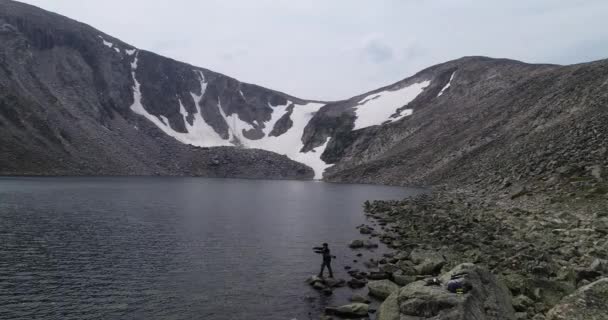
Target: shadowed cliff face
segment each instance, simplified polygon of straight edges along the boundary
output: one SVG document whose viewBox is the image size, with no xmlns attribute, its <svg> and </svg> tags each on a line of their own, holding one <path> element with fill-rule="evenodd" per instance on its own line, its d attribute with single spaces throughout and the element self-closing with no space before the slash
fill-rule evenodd
<svg viewBox="0 0 608 320">
<path fill-rule="evenodd" d="M 539 165 L 547 172 L 564 164 L 604 165 L 601 146 L 606 144 L 605 130 L 607 61 L 571 66 L 533 65 L 510 60 L 479 57 L 467 57 L 431 67 L 399 82 L 346 100 L 328 103 L 300 99 L 286 94 L 239 81 L 215 72 L 176 61 L 136 48 L 79 22 L 31 6 L 4 0 L 0 9 L 0 174 L 160 174 L 284 178 L 325 178 L 330 181 L 398 184 L 428 184 L 482 180 L 491 183 L 508 177 L 518 179 L 534 173 Z"/>
<path fill-rule="evenodd" d="M 141 84 L 142 104 L 147 112 L 158 117 L 163 116 L 167 118 L 171 128 L 177 132 L 188 133 L 186 122 L 192 125 L 193 121 L 192 115 L 201 112 L 206 123 L 210 125 L 219 136 L 227 141 L 230 137 L 230 125 L 222 114 L 228 116 L 237 115 L 239 120 L 251 127 L 246 129 L 242 128 L 249 139 L 256 140 L 264 136 L 263 131 L 271 117 L 274 107 L 294 103 L 304 104 L 308 102 L 253 85 L 245 84 L 226 76 L 207 70 L 195 67 L 162 57 L 146 51 L 136 51 L 138 62 L 136 77 Z M 180 109 L 180 104 L 187 115 L 185 120 Z M 202 96 L 199 100 L 192 96 Z"/>
<path fill-rule="evenodd" d="M 269 118 L 273 107 L 289 100 L 305 104 L 301 100 L 253 85 L 242 84 L 234 79 L 206 70 L 197 68 L 137 49 L 81 23 L 18 2 L 2 1 L 0 8 L 0 174 L 138 174 L 195 175 L 227 177 L 284 178 L 313 178 L 311 169 L 280 154 L 259 150 L 229 147 L 213 148 L 198 148 L 179 141 L 168 135 L 152 122 L 134 112 L 134 88 L 133 63 L 138 60 L 135 78 L 140 82 L 141 100 L 148 113 L 167 123 L 174 132 L 187 132 L 186 120 L 193 121 L 196 108 L 193 95 L 201 95 L 201 77 L 206 79 L 206 93 L 199 102 L 200 111 L 218 136 L 228 138 L 228 127 L 218 108 L 220 102 L 226 114 L 236 114 L 245 121 L 256 124 L 249 134 L 253 136 L 260 126 L 256 123 Z M 180 113 L 180 103 L 188 115 L 184 118 Z"/>
</svg>

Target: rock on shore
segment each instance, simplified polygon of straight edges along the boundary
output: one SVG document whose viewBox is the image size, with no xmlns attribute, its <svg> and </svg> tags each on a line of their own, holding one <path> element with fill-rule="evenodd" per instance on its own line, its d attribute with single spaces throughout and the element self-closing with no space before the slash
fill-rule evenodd
<svg viewBox="0 0 608 320">
<path fill-rule="evenodd" d="M 563 208 L 560 202 L 550 207 L 533 201 L 534 197 L 528 194 L 525 202 L 514 205 L 508 193 L 503 197 L 487 198 L 463 191 L 437 191 L 432 194 L 398 201 L 375 201 L 365 203 L 366 214 L 377 221 L 388 221 L 378 238 L 385 243 L 399 242 L 398 246 L 393 247 L 396 251 L 387 261 L 391 270 L 393 265 L 401 269 L 390 273 L 389 279 L 400 285 L 406 285 L 422 277 L 435 275 L 462 263 L 471 262 L 485 267 L 502 280 L 515 298 L 513 304 L 517 311 L 517 319 L 543 319 L 546 314 L 565 297 L 571 294 L 577 289 L 608 275 L 608 209 L 605 202 L 599 202 L 594 197 Z"/>
<path fill-rule="evenodd" d="M 379 310 L 378 320 L 416 320 L 420 319 L 447 320 L 461 320 L 474 319 L 483 320 L 487 319 L 500 320 L 515 320 L 515 314 L 511 302 L 511 296 L 506 286 L 486 269 L 473 264 L 462 264 L 439 277 L 441 285 L 429 285 L 423 280 L 414 282 L 393 293 L 384 301 Z M 472 290 L 463 294 L 450 293 L 446 286 L 452 275 L 466 273 L 465 280 L 472 285 Z"/>
<path fill-rule="evenodd" d="M 574 293 L 563 299 L 560 303 L 550 310 L 547 316 L 547 320 L 608 320 L 608 278 L 603 278 L 599 280 L 580 288 Z"/>
<path fill-rule="evenodd" d="M 389 280 L 377 280 L 375 281 L 371 281 L 368 283 L 369 295 L 377 298 L 383 300 L 387 298 L 391 294 L 399 289 L 398 285 Z"/>
</svg>

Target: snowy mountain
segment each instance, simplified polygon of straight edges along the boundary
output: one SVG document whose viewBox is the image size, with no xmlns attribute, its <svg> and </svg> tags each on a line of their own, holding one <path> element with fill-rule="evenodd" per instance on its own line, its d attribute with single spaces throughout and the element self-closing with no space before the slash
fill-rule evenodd
<svg viewBox="0 0 608 320">
<path fill-rule="evenodd" d="M 302 99 L 234 79 L 216 72 L 176 61 L 132 46 L 79 22 L 27 5 L 12 1 L 1 1 L 0 6 L 0 174 L 197 175 L 219 177 L 318 179 L 322 177 L 329 181 L 398 184 L 425 184 L 500 172 L 497 176 L 510 176 L 508 169 L 541 147 L 560 145 L 563 137 L 554 135 L 556 128 L 568 131 L 573 120 L 591 128 L 590 119 L 602 119 L 606 110 L 596 108 L 596 102 L 605 100 L 601 93 L 608 63 L 604 61 L 574 66 L 534 65 L 511 60 L 480 57 L 468 57 L 433 66 L 394 84 L 342 101 L 324 102 Z M 583 152 L 597 154 L 596 149 Z"/>
<path fill-rule="evenodd" d="M 303 145 L 301 137 L 305 126 L 323 104 L 286 98 L 273 104 L 269 101 L 258 102 L 256 97 L 248 98 L 248 91 L 243 92 L 244 88 L 238 90 L 238 96 L 223 100 L 219 97 L 206 96 L 209 82 L 202 69 L 193 68 L 191 72 L 198 80 L 200 87 L 184 96 L 184 100 L 178 96 L 179 116 L 173 116 L 171 120 L 164 113 L 153 115 L 142 102 L 141 84 L 137 78 L 138 70 L 138 51 L 134 50 L 132 66 L 133 88 L 133 104 L 130 108 L 133 112 L 146 118 L 165 133 L 182 143 L 200 147 L 208 147 L 229 146 L 261 149 L 286 155 L 291 159 L 313 168 L 316 178 L 321 179 L 323 170 L 328 166 L 319 158 L 326 145 L 301 153 Z M 259 110 L 254 116 L 248 116 L 249 106 Z M 210 106 L 206 113 L 202 111 L 202 106 Z M 204 114 L 214 113 L 213 118 Z M 191 109 L 186 109 L 185 105 L 189 105 Z"/>
<path fill-rule="evenodd" d="M 245 84 L 239 83 L 230 94 L 215 95 L 207 90 L 211 80 L 206 77 L 204 69 L 192 68 L 191 73 L 200 85 L 187 93 L 181 92 L 176 94 L 177 98 L 159 112 L 155 113 L 143 102 L 141 84 L 138 78 L 139 52 L 133 49 L 131 66 L 134 85 L 132 111 L 144 117 L 168 135 L 185 144 L 201 147 L 231 146 L 261 149 L 285 155 L 293 160 L 311 167 L 315 171 L 315 179 L 321 179 L 325 170 L 332 164 L 323 160 L 322 156 L 327 146 L 335 137 L 328 136 L 322 141 L 305 148 L 306 139 L 304 133 L 310 122 L 325 104 L 298 99 L 286 96 L 273 102 L 263 100 L 251 95 Z M 357 98 L 356 102 L 340 112 L 343 114 L 354 115 L 347 124 L 352 131 L 393 122 L 412 114 L 413 110 L 408 108 L 408 104 L 424 91 L 430 84 L 429 80 L 386 89 Z M 255 114 L 251 115 L 251 109 L 257 110 Z M 442 90 L 448 89 L 448 83 Z"/>
<path fill-rule="evenodd" d="M 158 164 L 157 154 L 149 156 L 150 150 L 132 139 L 158 139 L 162 135 L 164 149 L 197 147 L 203 151 L 216 147 L 232 147 L 235 154 L 246 150 L 259 149 L 276 153 L 313 169 L 315 178 L 321 178 L 324 170 L 332 164 L 321 159 L 326 147 L 335 138 L 330 135 L 308 139 L 305 132 L 310 129 L 311 121 L 326 104 L 297 98 L 258 86 L 244 83 L 218 73 L 172 60 L 134 47 L 81 23 L 18 2 L 4 1 L 0 5 L 3 87 L 5 101 L 18 100 L 24 104 L 23 109 L 7 104 L 5 120 L 14 124 L 3 128 L 11 134 L 4 135 L 4 173 L 37 173 L 36 165 L 22 170 L 14 157 L 41 158 L 45 165 L 40 167 L 55 173 L 89 172 L 113 174 L 149 174 L 151 170 L 160 174 L 194 174 L 189 170 L 182 171 L 185 163 Z M 412 110 L 403 108 L 429 85 L 429 80 L 401 88 L 387 90 L 362 97 L 357 103 L 341 111 L 349 117 L 351 129 L 356 130 L 400 119 L 411 114 Z M 46 127 L 41 132 L 26 114 L 35 114 L 41 118 L 38 125 Z M 113 156 L 99 163 L 100 159 L 90 155 L 97 153 Z M 141 163 L 143 159 L 156 163 L 154 170 Z M 80 127 L 84 119 L 90 120 L 85 129 Z M 142 149 L 139 155 L 131 155 L 136 148 Z M 53 164 L 58 157 L 69 160 Z M 215 166 L 214 159 L 203 160 Z M 108 138 L 109 132 L 117 136 Z M 41 110 L 26 110 L 37 107 Z M 125 166 L 132 168 L 125 172 Z M 77 122 L 66 123 L 70 119 Z"/>
<path fill-rule="evenodd" d="M 301 126 L 308 109 L 318 108 L 315 104 L 264 88 L 244 83 L 217 73 L 185 64 L 138 49 L 82 23 L 27 5 L 12 1 L 1 1 L 0 6 L 0 174 L 121 175 L 196 175 L 221 177 L 276 178 L 308 179 L 314 176 L 313 170 L 280 154 L 262 150 L 242 147 L 247 139 L 282 136 L 280 144 L 273 142 L 269 148 L 278 148 L 286 154 L 292 152 L 292 137 L 284 134 L 293 121 L 279 118 L 280 113 L 294 114 L 293 124 Z M 274 132 L 267 126 L 273 121 Z M 245 125 L 246 131 L 236 128 Z"/>
<path fill-rule="evenodd" d="M 199 87 L 185 94 L 180 92 L 170 109 L 168 104 L 159 112 L 151 114 L 150 107 L 143 102 L 141 84 L 138 77 L 139 54 L 137 50 L 132 50 L 133 104 L 130 108 L 133 112 L 144 117 L 169 136 L 182 143 L 200 147 L 230 146 L 261 149 L 285 155 L 293 160 L 311 167 L 315 171 L 315 179 L 321 179 L 325 169 L 331 165 L 320 159 L 327 145 L 333 137 L 329 136 L 322 142 L 305 149 L 304 131 L 314 116 L 326 104 L 287 97 L 279 101 L 258 101 L 258 97 L 250 97 L 250 93 L 239 85 L 238 94 L 216 96 L 208 92 L 209 80 L 202 69 L 192 68 L 191 72 L 199 83 Z M 416 98 L 431 82 L 423 81 L 405 87 L 373 93 L 363 97 L 349 108 L 341 112 L 354 114 L 354 121 L 348 124 L 356 130 L 395 121 L 412 114 L 412 109 L 407 109 L 408 103 Z M 252 116 L 249 109 L 257 109 L 256 113 Z M 174 112 L 177 107 L 180 113 Z M 202 107 L 208 108 L 203 112 Z"/>
</svg>

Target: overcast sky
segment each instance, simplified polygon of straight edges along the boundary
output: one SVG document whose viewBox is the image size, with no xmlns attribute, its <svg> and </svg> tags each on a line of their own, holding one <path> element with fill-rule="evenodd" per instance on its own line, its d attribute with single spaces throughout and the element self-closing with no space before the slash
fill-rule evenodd
<svg viewBox="0 0 608 320">
<path fill-rule="evenodd" d="M 531 62 L 569 64 L 608 58 L 608 0 L 602 0 L 497 0 L 216 0 L 26 0 L 26 2 L 89 24 L 134 46 L 232 76 L 242 81 L 258 84 L 303 98 L 333 100 L 350 97 L 402 79 L 426 67 L 463 56 L 476 55 L 511 58 Z"/>
</svg>

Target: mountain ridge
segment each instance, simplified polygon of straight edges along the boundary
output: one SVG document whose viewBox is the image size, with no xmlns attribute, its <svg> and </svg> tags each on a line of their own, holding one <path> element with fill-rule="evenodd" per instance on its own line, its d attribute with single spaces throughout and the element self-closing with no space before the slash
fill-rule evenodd
<svg viewBox="0 0 608 320">
<path fill-rule="evenodd" d="M 256 152 L 260 159 L 273 158 L 272 163 L 281 163 L 292 171 L 286 178 L 323 178 L 336 182 L 428 185 L 444 182 L 444 178 L 430 178 L 440 167 L 457 163 L 460 156 L 473 157 L 478 148 L 463 148 L 462 143 L 478 134 L 462 124 L 470 117 L 476 119 L 475 125 L 490 137 L 513 119 L 493 110 L 489 104 L 503 105 L 516 111 L 513 115 L 525 114 L 501 102 L 528 90 L 525 86 L 538 87 L 537 79 L 549 87 L 562 88 L 542 76 L 546 71 L 566 80 L 568 71 L 594 65 L 601 76 L 605 60 L 568 66 L 549 64 L 532 64 L 509 59 L 478 56 L 463 57 L 426 68 L 407 78 L 344 100 L 330 102 L 302 99 L 282 92 L 243 82 L 229 76 L 136 48 L 90 26 L 38 8 L 12 1 L 0 2 L 0 33 L 3 43 L 0 59 L 0 71 L 4 76 L 0 124 L 4 123 L 2 144 L 5 155 L 0 161 L 5 174 L 33 173 L 35 167 L 23 171 L 14 159 L 39 159 L 59 166 L 55 158 L 68 160 L 58 172 L 65 174 L 76 172 L 104 174 L 163 174 L 229 176 L 236 169 L 240 175 L 264 176 L 239 165 L 244 153 Z M 213 154 L 217 147 L 227 148 L 219 160 Z M 101 152 L 106 157 L 102 162 L 89 155 Z M 394 164 L 414 161 L 408 169 Z M 454 140 L 445 133 L 449 129 L 461 140 Z M 231 170 L 223 170 L 224 163 L 235 163 Z M 483 128 L 482 122 L 495 123 L 493 128 Z M 454 131 L 457 126 L 469 136 Z M 444 150 L 435 150 L 435 145 L 444 145 Z M 283 177 L 286 171 L 268 177 Z M 204 154 L 204 159 L 197 160 L 195 154 Z M 196 163 L 197 170 L 191 171 L 191 163 Z M 436 169 L 426 169 L 434 162 Z M 47 166 L 37 171 L 43 175 Z M 445 149 L 454 151 L 443 156 Z"/>
<path fill-rule="evenodd" d="M 81 23 L 26 5 L 10 1 L 0 3 L 1 36 L 3 41 L 0 65 L 3 75 L 1 104 L 3 131 L 1 164 L 3 174 L 164 174 L 270 178 L 311 178 L 311 170 L 282 156 L 263 151 L 236 149 L 227 152 L 222 148 L 213 150 L 195 149 L 176 143 L 159 134 L 158 130 L 139 120 L 129 108 L 132 103 L 132 88 L 130 62 L 116 57 L 135 48 Z M 129 121 L 145 131 L 148 137 L 140 137 L 126 130 Z M 250 158 L 277 165 L 277 168 L 252 164 Z M 84 130 L 77 131 L 72 120 L 88 122 Z M 120 129 L 120 139 L 106 137 L 104 130 L 116 133 Z M 97 159 L 90 157 L 90 153 L 103 155 L 115 154 L 108 159 Z M 268 96 L 282 97 L 273 91 L 267 91 Z M 72 145 L 76 137 L 80 141 L 77 149 Z M 33 167 L 23 162 L 38 162 Z M 160 62 L 173 61 L 167 58 L 160 58 Z M 180 159 L 169 159 L 170 153 Z M 64 156 L 68 161 L 56 161 Z M 255 92 L 259 87 L 251 85 Z M 116 43 L 121 48 L 112 48 Z M 143 157 L 136 153 L 149 154 Z M 117 120 L 121 123 L 110 123 Z"/>
</svg>

